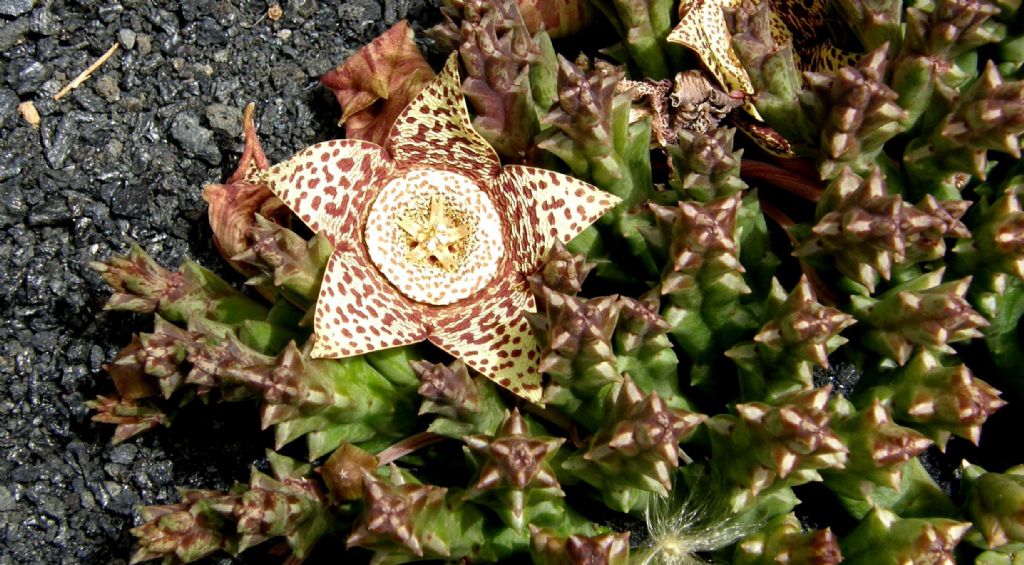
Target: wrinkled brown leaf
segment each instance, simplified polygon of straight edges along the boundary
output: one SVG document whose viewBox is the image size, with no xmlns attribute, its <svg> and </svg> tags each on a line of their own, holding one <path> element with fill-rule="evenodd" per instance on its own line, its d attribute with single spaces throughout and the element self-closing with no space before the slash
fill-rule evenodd
<svg viewBox="0 0 1024 565">
<path fill-rule="evenodd" d="M 255 213 L 282 223 L 287 221 L 289 212 L 267 187 L 250 183 L 245 180 L 246 173 L 252 168 L 265 169 L 269 167 L 269 163 L 261 147 L 256 134 L 253 116 L 255 105 L 249 104 L 245 109 L 243 118 L 245 141 L 244 149 L 237 168 L 224 184 L 211 184 L 204 188 L 204 198 L 209 206 L 208 216 L 214 235 L 214 243 L 221 255 L 240 273 L 251 276 L 258 272 L 251 266 L 231 259 L 249 248 L 251 230 L 255 223 Z"/>
<path fill-rule="evenodd" d="M 554 39 L 578 33 L 588 26 L 594 20 L 594 8 L 589 0 L 517 0 L 518 7 L 530 32 L 534 34 L 544 29 Z"/>
<path fill-rule="evenodd" d="M 343 110 L 339 125 L 345 125 L 346 137 L 369 141 L 382 145 L 398 115 L 427 82 L 434 77 L 434 73 L 413 40 L 414 33 L 404 19 L 393 26 L 336 68 L 329 71 L 321 78 L 321 82 L 334 93 Z"/>
</svg>

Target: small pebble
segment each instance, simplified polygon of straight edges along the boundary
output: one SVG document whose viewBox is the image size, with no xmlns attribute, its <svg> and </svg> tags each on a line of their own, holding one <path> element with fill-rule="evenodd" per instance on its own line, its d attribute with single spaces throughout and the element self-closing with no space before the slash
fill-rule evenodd
<svg viewBox="0 0 1024 565">
<path fill-rule="evenodd" d="M 62 168 L 65 164 L 67 159 L 78 140 L 79 134 L 77 120 L 73 114 L 66 114 L 60 121 L 56 127 L 52 136 L 43 135 L 43 141 L 46 159 L 52 168 L 57 169 Z"/>
<path fill-rule="evenodd" d="M 237 107 L 221 104 L 213 104 L 206 106 L 205 111 L 206 116 L 211 128 L 214 132 L 222 134 L 229 137 L 237 137 L 241 135 L 242 131 L 242 111 Z"/>
<path fill-rule="evenodd" d="M 136 446 L 132 444 L 121 444 L 112 448 L 110 452 L 110 460 L 114 463 L 125 465 L 130 464 L 134 459 L 138 450 Z"/>
<path fill-rule="evenodd" d="M 41 62 L 34 60 L 27 60 L 17 66 L 12 66 L 12 80 L 15 90 L 22 95 L 35 92 L 50 75 L 49 69 Z"/>
<path fill-rule="evenodd" d="M 200 125 L 199 118 L 190 113 L 183 112 L 176 116 L 171 125 L 171 135 L 180 145 L 185 150 L 210 164 L 218 164 L 221 160 L 221 155 L 212 131 Z"/>
<path fill-rule="evenodd" d="M 291 7 L 295 12 L 295 13 L 303 18 L 307 18 L 313 15 L 317 9 L 317 2 L 314 0 L 295 0 L 291 3 Z"/>
<path fill-rule="evenodd" d="M 107 74 L 98 78 L 94 83 L 94 88 L 97 93 L 109 102 L 115 102 L 120 100 L 121 92 L 117 80 L 111 75 Z"/>
<path fill-rule="evenodd" d="M 135 46 L 136 42 L 136 33 L 132 30 L 127 28 L 123 28 L 118 31 L 117 36 L 118 40 L 124 49 L 129 50 Z"/>
<path fill-rule="evenodd" d="M 138 34 L 136 38 L 139 48 L 139 50 L 144 56 L 152 52 L 152 38 L 147 34 Z"/>
<path fill-rule="evenodd" d="M 35 128 L 40 128 L 40 116 L 33 102 L 31 101 L 27 101 L 20 104 L 19 103 L 18 110 L 24 120 Z"/>
<path fill-rule="evenodd" d="M 19 16 L 29 12 L 35 5 L 35 0 L 0 0 L 0 15 L 9 16 Z"/>
</svg>

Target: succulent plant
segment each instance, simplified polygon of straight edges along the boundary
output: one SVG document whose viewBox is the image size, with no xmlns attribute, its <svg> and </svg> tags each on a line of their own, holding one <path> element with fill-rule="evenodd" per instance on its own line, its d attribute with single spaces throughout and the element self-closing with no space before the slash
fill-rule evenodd
<svg viewBox="0 0 1024 565">
<path fill-rule="evenodd" d="M 241 289 L 192 261 L 173 272 L 157 264 L 141 247 L 92 265 L 114 290 L 106 308 L 150 315 L 155 322 L 105 365 L 116 389 L 88 403 L 97 422 L 115 424 L 115 443 L 171 425 L 190 401 L 250 402 L 274 434 L 274 450 L 309 459 L 306 463 L 269 451 L 270 474 L 254 469 L 249 483 L 224 492 L 183 490 L 178 503 L 142 508 L 137 560 L 194 561 L 219 551 L 234 554 L 276 537 L 296 561 L 315 556 L 326 538 L 352 551 L 324 556 L 385 564 L 415 561 L 581 563 L 887 563 L 1020 563 L 1024 558 L 1024 486 L 1012 415 L 993 417 L 1022 402 L 1020 322 L 1024 317 L 1024 170 L 1018 160 L 1024 128 L 1020 7 L 1012 0 L 837 1 L 832 20 L 825 3 L 686 0 L 677 9 L 664 0 L 450 0 L 444 6 L 434 48 L 452 53 L 437 74 L 415 42 L 414 27 L 401 21 L 322 78 L 341 104 L 346 139 L 321 142 L 278 164 L 269 163 L 256 137 L 254 106 L 244 112 L 244 151 L 232 176 L 205 189 L 215 246 L 247 283 Z M 594 33 L 572 61 L 552 39 L 602 23 L 616 33 Z"/>
</svg>

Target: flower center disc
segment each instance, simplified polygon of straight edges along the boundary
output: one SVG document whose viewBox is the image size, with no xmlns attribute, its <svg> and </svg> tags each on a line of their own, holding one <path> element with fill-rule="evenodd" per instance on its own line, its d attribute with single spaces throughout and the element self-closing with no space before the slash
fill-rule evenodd
<svg viewBox="0 0 1024 565">
<path fill-rule="evenodd" d="M 383 275 L 404 294 L 413 300 L 434 305 L 448 305 L 467 297 L 484 286 L 494 277 L 504 249 L 500 221 L 491 199 L 468 177 L 447 171 L 430 169 L 415 169 L 392 180 L 380 191 L 369 212 L 364 233 L 366 245 L 371 259 Z"/>
</svg>

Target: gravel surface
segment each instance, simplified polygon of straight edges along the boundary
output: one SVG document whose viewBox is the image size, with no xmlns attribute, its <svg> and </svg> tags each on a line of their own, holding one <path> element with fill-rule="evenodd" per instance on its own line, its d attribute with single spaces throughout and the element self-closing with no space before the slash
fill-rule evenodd
<svg viewBox="0 0 1024 565">
<path fill-rule="evenodd" d="M 247 101 L 256 101 L 260 135 L 270 159 L 279 160 L 310 143 L 340 135 L 334 99 L 318 84 L 318 77 L 401 17 L 423 20 L 436 14 L 428 0 L 295 1 L 283 3 L 284 16 L 274 22 L 265 16 L 271 2 L 229 0 L 121 1 L 0 0 L 0 315 L 5 320 L 0 329 L 0 563 L 125 563 L 132 552 L 131 528 L 137 505 L 174 502 L 176 485 L 220 489 L 248 477 L 250 464 L 259 464 L 270 441 L 258 432 L 258 417 L 254 405 L 195 407 L 180 415 L 172 429 L 150 433 L 117 447 L 109 444 L 112 428 L 91 423 L 84 401 L 113 388 L 101 367 L 137 332 L 151 329 L 151 318 L 101 311 L 109 292 L 86 264 L 126 250 L 131 239 L 138 242 L 162 264 L 173 268 L 188 256 L 237 282 L 211 247 L 201 186 L 224 179 L 234 167 L 241 149 L 240 110 Z M 52 96 L 117 41 L 121 48 L 82 86 L 56 103 Z M 34 128 L 18 109 L 31 101 L 41 118 Z"/>
</svg>

